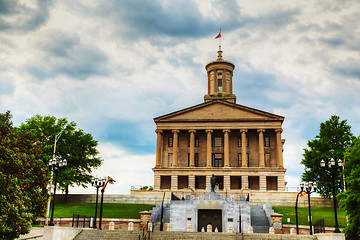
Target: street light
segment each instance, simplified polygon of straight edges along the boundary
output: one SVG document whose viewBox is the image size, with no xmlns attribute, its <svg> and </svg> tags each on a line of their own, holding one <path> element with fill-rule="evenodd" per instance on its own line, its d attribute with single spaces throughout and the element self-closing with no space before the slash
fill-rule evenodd
<svg viewBox="0 0 360 240">
<path fill-rule="evenodd" d="M 298 223 L 298 199 L 299 195 L 303 193 L 303 190 L 300 190 L 297 195 L 295 205 L 296 221 L 296 228 L 297 234 L 299 234 Z M 304 185 L 304 183 L 300 183 L 300 188 L 303 189 Z"/>
<path fill-rule="evenodd" d="M 66 159 L 62 160 L 60 160 L 58 164 L 56 158 L 49 160 L 49 170 L 55 173 L 54 193 L 53 197 L 53 201 L 51 214 L 50 223 L 49 222 L 48 226 L 54 226 L 53 218 L 55 202 L 56 190 L 57 180 L 57 176 L 60 171 L 64 170 L 67 165 L 67 161 Z"/>
<path fill-rule="evenodd" d="M 51 196 L 52 187 L 53 171 L 51 171 L 51 174 L 49 184 L 49 198 L 47 204 L 46 218 L 45 225 L 49 224 L 48 223 L 49 217 L 50 206 Z M 56 162 L 55 154 L 56 152 L 56 145 L 61 136 L 64 131 L 65 134 L 69 133 L 67 132 L 69 131 L 62 129 L 55 137 L 53 153 L 53 158 L 55 161 Z"/>
<path fill-rule="evenodd" d="M 103 183 L 102 179 L 100 179 L 96 177 L 92 179 L 92 186 L 96 188 L 96 204 L 95 213 L 94 224 L 93 228 L 97 228 L 96 225 L 97 214 L 98 198 L 98 192 L 99 188 L 103 186 L 104 183 Z"/>
<path fill-rule="evenodd" d="M 102 218 L 103 202 L 103 198 L 105 189 L 108 183 L 112 184 L 116 181 L 110 177 L 106 177 L 102 179 L 101 180 L 101 184 L 102 182 L 101 188 L 102 186 L 101 193 L 101 199 L 100 210 L 99 229 L 102 230 L 102 226 L 101 228 L 102 222 Z"/>
<path fill-rule="evenodd" d="M 300 186 L 301 190 L 298 194 L 299 196 L 299 193 L 306 192 L 308 196 L 308 200 L 309 216 L 310 231 L 310 235 L 312 235 L 313 234 L 312 227 L 311 207 L 310 197 L 311 193 L 312 193 L 316 192 L 317 186 L 317 184 L 312 182 L 307 182 L 304 184 L 305 183 L 300 183 Z M 299 234 L 298 231 L 298 227 L 297 210 L 297 201 L 296 204 L 296 220 L 297 230 L 297 234 Z M 297 199 L 298 201 L 298 198 Z"/>
<path fill-rule="evenodd" d="M 337 216 L 336 195 L 336 192 L 335 181 L 337 178 L 338 171 L 340 168 L 340 172 L 341 171 L 343 167 L 343 163 L 341 159 L 338 160 L 337 164 L 336 166 L 336 162 L 332 157 L 328 163 L 328 166 L 332 180 L 332 190 L 334 209 L 335 227 L 334 233 L 339 233 L 341 232 L 339 228 Z M 325 165 L 326 165 L 324 160 L 321 160 L 320 165 L 323 170 L 325 169 Z"/>
</svg>

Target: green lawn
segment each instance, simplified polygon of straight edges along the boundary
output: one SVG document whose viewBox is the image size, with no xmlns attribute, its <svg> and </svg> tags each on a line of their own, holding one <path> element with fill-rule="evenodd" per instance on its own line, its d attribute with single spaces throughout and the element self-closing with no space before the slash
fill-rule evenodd
<svg viewBox="0 0 360 240">
<path fill-rule="evenodd" d="M 111 203 L 104 203 L 103 208 L 103 218 L 109 218 L 140 219 L 140 215 L 139 212 L 147 210 L 151 210 L 154 206 L 149 204 L 133 204 Z M 77 214 L 89 216 L 95 216 L 95 203 L 71 203 L 67 204 L 55 204 L 54 217 L 57 218 L 61 217 L 66 218 L 72 218 L 73 214 Z M 97 217 L 99 217 L 100 211 L 100 204 L 98 204 L 98 208 Z"/>
<path fill-rule="evenodd" d="M 312 207 L 311 210 L 312 219 L 312 223 L 313 223 L 322 218 L 324 218 L 325 226 L 328 227 L 334 227 L 334 208 L 330 207 Z M 290 224 L 296 224 L 295 207 L 272 207 L 276 213 L 283 214 L 283 224 L 288 224 L 287 218 L 290 218 Z M 299 225 L 309 225 L 308 218 L 308 207 L 298 207 L 298 219 Z M 346 214 L 343 209 L 339 208 L 337 212 L 338 218 L 339 227 L 343 229 L 346 225 Z"/>
</svg>

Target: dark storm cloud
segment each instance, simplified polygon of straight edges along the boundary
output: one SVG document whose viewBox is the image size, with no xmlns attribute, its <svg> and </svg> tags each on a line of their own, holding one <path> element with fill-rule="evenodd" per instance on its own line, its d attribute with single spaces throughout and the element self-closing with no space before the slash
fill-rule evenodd
<svg viewBox="0 0 360 240">
<path fill-rule="evenodd" d="M 73 8 L 86 14 L 90 14 L 98 17 L 102 19 L 107 18 L 112 22 L 117 23 L 118 33 L 120 37 L 127 41 L 146 37 L 150 41 L 154 42 L 159 41 L 163 45 L 168 41 L 164 36 L 174 37 L 169 44 L 173 44 L 183 38 L 189 38 L 208 37 L 216 34 L 220 26 L 223 32 L 229 32 L 242 27 L 255 28 L 260 28 L 266 31 L 275 31 L 296 20 L 295 17 L 299 12 L 295 9 L 275 9 L 267 14 L 263 14 L 258 17 L 246 17 L 241 14 L 241 8 L 236 1 L 221 1 L 213 2 L 211 11 L 204 16 L 193 1 L 173 1 L 164 6 L 158 1 L 130 0 L 132 1 L 103 1 L 97 5 L 90 7 L 74 3 Z"/>
<path fill-rule="evenodd" d="M 113 4 L 103 4 L 95 10 L 101 16 L 108 15 L 116 22 L 120 22 L 119 29 L 125 30 L 126 35 L 122 37 L 138 37 L 164 35 L 168 35 L 174 37 L 199 37 L 216 31 L 221 26 L 228 29 L 234 29 L 239 20 L 240 14 L 239 9 L 236 3 L 230 1 L 225 5 L 235 5 L 228 12 L 225 8 L 226 6 L 219 3 L 218 8 L 223 13 L 223 17 L 217 20 L 211 19 L 204 19 L 196 4 L 190 1 L 178 1 L 170 4 L 166 7 L 162 6 L 158 1 L 135 1 L 114 1 Z"/>
<path fill-rule="evenodd" d="M 25 68 L 29 73 L 39 79 L 44 79 L 58 75 L 63 74 L 76 79 L 85 79 L 90 76 L 99 75 L 108 75 L 108 67 L 106 66 L 108 62 L 108 56 L 99 49 L 94 46 L 89 46 L 82 43 L 77 35 L 72 35 L 57 31 L 52 31 L 50 32 L 46 32 L 38 41 L 33 44 L 35 48 L 37 48 L 39 52 L 34 63 L 28 64 Z"/>
<path fill-rule="evenodd" d="M 49 8 L 52 4 L 52 1 L 44 0 L 38 0 L 34 2 L 34 7 L 30 7 L 15 0 L 10 1 L 6 0 L 0 0 L 0 31 L 15 32 L 19 32 L 30 31 L 38 28 L 48 20 L 49 16 Z"/>
</svg>

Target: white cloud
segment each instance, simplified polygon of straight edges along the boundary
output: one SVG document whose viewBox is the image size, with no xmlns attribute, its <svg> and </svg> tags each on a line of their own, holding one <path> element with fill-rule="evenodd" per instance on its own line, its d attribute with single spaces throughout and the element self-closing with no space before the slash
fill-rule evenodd
<svg viewBox="0 0 360 240">
<path fill-rule="evenodd" d="M 176 11 L 184 3 L 148 2 L 144 6 L 132 1 L 100 1 L 96 3 L 87 1 L 57 1 L 49 5 L 34 5 L 26 7 L 34 9 L 29 16 L 9 15 L 6 19 L 34 19 L 38 15 L 37 21 L 14 25 L 12 29 L 1 30 L 0 41 L 0 108 L 2 112 L 11 109 L 15 125 L 36 114 L 66 117 L 94 135 L 100 144 L 100 151 L 105 161 L 99 174 L 118 174 L 127 168 L 126 176 L 145 176 L 143 184 L 153 184 L 151 168 L 154 164 L 155 138 L 153 118 L 164 114 L 200 103 L 206 93 L 207 82 L 205 64 L 217 58 L 218 42 L 214 39 L 221 24 L 222 30 L 222 46 L 224 58 L 235 63 L 234 91 L 240 104 L 279 114 L 285 117 L 283 137 L 287 139 L 284 152 L 285 165 L 288 169 L 286 176 L 288 183 L 297 185 L 303 167 L 299 165 L 306 142 L 317 134 L 320 123 L 335 113 L 348 120 L 356 136 L 360 133 L 360 87 L 359 26 L 358 1 L 329 1 L 325 4 L 320 1 L 240 1 L 227 3 L 232 5 L 227 18 L 221 18 L 224 9 L 220 1 L 194 1 L 190 12 L 186 8 Z M 131 184 L 120 175 L 116 175 L 121 183 L 121 192 L 128 192 Z M 0 22 L 4 14 L 5 8 L 0 10 Z M 25 3 L 17 2 L 22 9 L 26 9 Z M 134 162 L 140 163 L 135 168 Z"/>
<path fill-rule="evenodd" d="M 140 185 L 153 186 L 153 173 L 151 169 L 154 165 L 155 161 L 155 155 L 151 154 L 145 155 L 131 154 L 125 151 L 125 150 L 110 143 L 101 143 L 97 149 L 102 153 L 101 156 L 105 160 L 102 166 L 93 171 L 93 175 L 100 177 L 111 176 L 116 182 L 112 185 L 108 185 L 106 189 L 106 193 L 111 194 L 126 194 L 130 193 L 130 187 Z M 71 193 L 94 193 L 94 188 L 90 186 L 86 189 L 79 187 L 73 187 L 68 191 Z"/>
</svg>

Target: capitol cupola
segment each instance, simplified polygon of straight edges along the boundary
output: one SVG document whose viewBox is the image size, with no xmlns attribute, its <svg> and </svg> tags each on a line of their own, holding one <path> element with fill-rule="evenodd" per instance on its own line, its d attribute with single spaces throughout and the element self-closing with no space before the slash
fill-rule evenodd
<svg viewBox="0 0 360 240">
<path fill-rule="evenodd" d="M 208 78 L 208 94 L 204 96 L 204 101 L 207 102 L 214 100 L 222 100 L 227 101 L 232 103 L 236 103 L 236 97 L 233 93 L 233 86 L 232 81 L 233 71 L 236 66 L 232 63 L 223 59 L 222 56 L 221 44 L 219 47 L 218 56 L 217 60 L 211 62 L 206 65 L 206 69 Z"/>
</svg>

